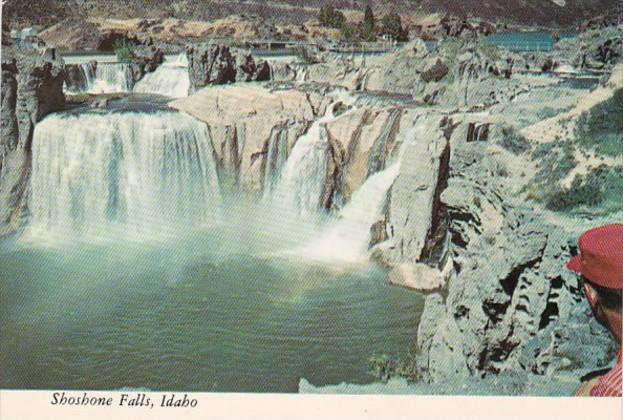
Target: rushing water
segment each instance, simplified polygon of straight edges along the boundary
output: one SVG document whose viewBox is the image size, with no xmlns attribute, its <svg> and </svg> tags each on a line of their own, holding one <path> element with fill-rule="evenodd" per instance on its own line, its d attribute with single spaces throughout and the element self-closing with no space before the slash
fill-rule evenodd
<svg viewBox="0 0 623 420">
<path fill-rule="evenodd" d="M 148 73 L 135 85 L 133 91 L 141 93 L 152 93 L 177 98 L 188 96 L 190 85 L 190 81 L 188 73 L 188 62 L 185 54 L 181 54 L 173 59 L 168 56 L 165 60 L 154 72 Z"/>
<path fill-rule="evenodd" d="M 164 390 L 294 392 L 302 376 L 316 385 L 371 381 L 369 358 L 383 354 L 394 358 L 405 356 L 411 344 L 423 301 L 417 293 L 388 286 L 386 272 L 366 262 L 369 226 L 379 217 L 390 186 L 397 173 L 397 162 L 370 176 L 339 216 L 318 219 L 305 217 L 318 209 L 328 148 L 322 125 L 334 117 L 331 109 L 301 138 L 288 156 L 279 135 L 275 135 L 272 153 L 274 193 L 289 200 L 285 206 L 278 200 L 262 200 L 255 203 L 236 198 L 222 199 L 209 133 L 204 123 L 171 111 L 132 112 L 119 110 L 106 113 L 88 111 L 51 115 L 37 125 L 34 137 L 30 203 L 31 221 L 22 236 L 0 243 L 0 327 L 4 334 L 0 359 L 0 388 L 116 389 L 126 387 Z M 334 258 L 335 254 L 347 256 L 342 262 Z"/>
<path fill-rule="evenodd" d="M 78 93 L 83 92 L 94 94 L 123 93 L 130 92 L 157 94 L 175 98 L 188 96 L 190 82 L 188 72 L 188 63 L 185 53 L 177 56 L 166 56 L 164 62 L 154 71 L 146 74 L 135 84 L 130 65 L 126 63 L 114 62 L 107 60 L 98 61 L 94 66 L 93 61 L 85 62 L 79 62 L 75 59 L 70 61 L 80 66 L 81 80 L 78 92 L 74 91 L 76 87 L 68 93 Z"/>
<path fill-rule="evenodd" d="M 96 94 L 109 93 L 130 92 L 133 87 L 133 82 L 130 65 L 126 63 L 98 63 L 95 73 L 95 77 L 90 83 L 88 89 L 88 93 Z"/>
<path fill-rule="evenodd" d="M 50 116 L 37 126 L 33 142 L 33 162 L 30 207 L 32 218 L 29 229 L 48 234 L 73 232 L 80 236 L 105 234 L 117 227 L 142 235 L 153 230 L 154 218 L 165 227 L 185 223 L 200 224 L 213 218 L 220 199 L 220 194 L 213 153 L 206 126 L 191 117 L 175 112 L 87 114 L 59 114 Z"/>
</svg>

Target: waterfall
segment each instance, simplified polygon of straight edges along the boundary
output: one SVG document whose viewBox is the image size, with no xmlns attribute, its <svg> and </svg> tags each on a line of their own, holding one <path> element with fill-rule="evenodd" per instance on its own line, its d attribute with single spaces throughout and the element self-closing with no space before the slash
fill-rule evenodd
<svg viewBox="0 0 623 420">
<path fill-rule="evenodd" d="M 72 80 L 70 86 L 65 81 L 64 90 L 71 93 L 80 93 L 88 91 L 90 87 L 95 79 L 96 75 L 96 70 L 94 64 L 91 62 L 75 65 L 74 69 L 78 69 L 79 72 L 77 80 Z"/>
<path fill-rule="evenodd" d="M 388 192 L 400 171 L 400 162 L 398 161 L 383 170 L 371 175 L 353 195 L 350 201 L 339 214 L 337 219 L 330 221 L 321 232 L 318 238 L 303 248 L 296 251 L 297 255 L 309 260 L 323 262 L 354 263 L 368 261 L 368 248 L 370 241 L 370 229 L 373 223 L 383 218 L 384 209 L 386 204 Z"/>
<path fill-rule="evenodd" d="M 407 147 L 419 136 L 427 133 L 426 119 L 415 118 L 399 135 L 396 153 L 387 157 L 387 166 L 383 169 L 369 175 L 363 184 L 355 191 L 350 200 L 338 214 L 330 218 L 321 227 L 315 238 L 305 245 L 291 250 L 284 253 L 296 258 L 334 267 L 341 267 L 356 264 L 365 263 L 369 258 L 369 247 L 371 239 L 370 229 L 374 223 L 385 218 L 385 211 L 389 192 L 401 171 L 401 167 Z"/>
<path fill-rule="evenodd" d="M 277 201 L 280 206 L 307 218 L 316 214 L 319 208 L 326 181 L 329 152 L 329 145 L 325 124 L 334 119 L 333 109 L 337 103 L 337 101 L 327 107 L 326 115 L 314 122 L 306 133 L 298 139 L 288 158 L 273 195 L 273 201 Z"/>
<path fill-rule="evenodd" d="M 133 82 L 132 71 L 130 65 L 126 63 L 98 63 L 95 73 L 95 77 L 92 81 L 89 86 L 88 92 L 94 94 L 128 92 L 132 90 L 133 86 Z"/>
<path fill-rule="evenodd" d="M 135 92 L 159 94 L 176 98 L 184 97 L 188 96 L 190 85 L 190 81 L 188 73 L 188 62 L 185 54 L 181 54 L 174 59 L 167 58 L 154 72 L 146 74 L 134 87 Z"/>
<path fill-rule="evenodd" d="M 264 170 L 263 193 L 265 198 L 271 196 L 275 186 L 279 180 L 282 170 L 287 160 L 288 154 L 288 142 L 287 129 L 283 128 L 278 128 L 272 132 L 269 140 L 265 166 Z"/>
<path fill-rule="evenodd" d="M 185 226 L 195 227 L 213 221 L 219 214 L 220 193 L 212 145 L 206 125 L 187 115 L 165 111 L 152 113 L 136 113 L 126 112 L 101 114 L 90 112 L 79 114 L 52 114 L 36 125 L 33 142 L 32 171 L 29 207 L 31 214 L 30 233 L 43 235 L 66 234 L 97 236 L 114 234 L 131 235 L 174 234 Z"/>
</svg>

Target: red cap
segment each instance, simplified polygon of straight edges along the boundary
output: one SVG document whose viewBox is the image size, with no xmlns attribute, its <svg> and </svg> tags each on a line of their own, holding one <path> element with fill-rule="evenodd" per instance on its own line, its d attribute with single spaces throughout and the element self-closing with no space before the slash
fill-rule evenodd
<svg viewBox="0 0 623 420">
<path fill-rule="evenodd" d="M 580 274 L 595 285 L 611 289 L 619 290 L 623 289 L 623 224 L 612 224 L 592 229 L 582 234 L 578 241 L 580 254 L 572 258 L 567 265 L 568 269 L 576 273 Z"/>
</svg>

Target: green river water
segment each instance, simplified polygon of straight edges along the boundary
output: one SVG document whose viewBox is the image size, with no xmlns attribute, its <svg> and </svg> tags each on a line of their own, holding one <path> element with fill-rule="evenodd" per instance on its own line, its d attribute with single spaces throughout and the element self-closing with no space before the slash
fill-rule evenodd
<svg viewBox="0 0 623 420">
<path fill-rule="evenodd" d="M 0 387 L 7 389 L 98 389 L 147 388 L 151 390 L 253 392 L 296 392 L 301 376 L 317 385 L 351 382 L 362 383 L 371 382 L 369 358 L 378 354 L 404 358 L 414 337 L 422 302 L 420 294 L 387 285 L 387 274 L 372 264 L 341 270 L 328 270 L 317 264 L 306 264 L 296 259 L 237 252 L 221 231 L 206 231 L 171 242 L 135 243 L 124 241 L 37 246 L 7 240 L 0 244 L 0 324 L 3 339 L 0 354 Z"/>
</svg>

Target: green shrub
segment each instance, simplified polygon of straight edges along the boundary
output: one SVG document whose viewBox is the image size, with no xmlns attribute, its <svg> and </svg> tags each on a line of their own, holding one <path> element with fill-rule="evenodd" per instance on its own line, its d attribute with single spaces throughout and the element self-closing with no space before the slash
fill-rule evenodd
<svg viewBox="0 0 623 420">
<path fill-rule="evenodd" d="M 393 376 L 397 375 L 397 370 L 399 363 L 397 360 L 391 359 L 385 354 L 378 356 L 374 356 L 370 358 L 371 374 L 377 379 L 386 382 Z"/>
<path fill-rule="evenodd" d="M 320 8 L 319 17 L 319 21 L 322 26 L 340 29 L 346 23 L 346 19 L 345 15 L 334 7 L 330 5 Z"/>
<path fill-rule="evenodd" d="M 364 19 L 361 27 L 360 36 L 364 41 L 375 41 L 377 37 L 376 30 L 376 19 L 370 5 L 367 5 L 365 9 L 364 15 Z"/>
<path fill-rule="evenodd" d="M 401 18 L 396 12 L 391 12 L 383 16 L 381 20 L 382 29 L 383 33 L 391 36 L 393 40 L 403 42 L 408 40 L 408 33 L 403 27 Z"/>
<path fill-rule="evenodd" d="M 609 167 L 605 165 L 601 165 L 585 175 L 575 177 L 570 187 L 565 189 L 561 189 L 548 197 L 545 204 L 548 209 L 558 211 L 568 211 L 583 207 L 596 207 L 602 205 L 607 208 L 613 207 L 615 209 L 620 208 L 620 202 L 623 192 L 623 166 L 613 167 Z"/>
<path fill-rule="evenodd" d="M 612 156 L 619 156 L 623 155 L 623 88 L 619 88 L 611 98 L 595 106 L 589 110 L 581 114 L 577 121 L 574 134 L 578 143 L 583 146 L 594 150 L 599 153 Z"/>
<path fill-rule="evenodd" d="M 119 39 L 114 42 L 113 49 L 118 61 L 126 63 L 132 61 L 136 56 L 134 51 L 135 45 L 125 39 Z"/>
<path fill-rule="evenodd" d="M 524 153 L 530 150 L 530 144 L 528 140 L 522 135 L 519 132 L 515 127 L 507 126 L 502 127 L 502 134 L 500 144 L 503 148 L 515 154 L 519 154 Z"/>
</svg>

